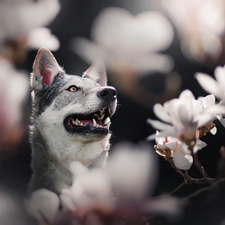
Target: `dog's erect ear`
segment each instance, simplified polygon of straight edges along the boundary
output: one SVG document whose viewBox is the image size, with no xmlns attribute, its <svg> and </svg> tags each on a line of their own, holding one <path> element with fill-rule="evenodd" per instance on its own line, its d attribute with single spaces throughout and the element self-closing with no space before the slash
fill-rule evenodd
<svg viewBox="0 0 225 225">
<path fill-rule="evenodd" d="M 87 71 L 84 72 L 83 77 L 87 77 L 87 76 L 94 80 L 102 86 L 106 86 L 107 84 L 107 78 L 106 71 L 104 63 L 102 59 L 99 59 L 97 60 L 89 67 Z"/>
<path fill-rule="evenodd" d="M 59 72 L 63 72 L 63 71 L 58 64 L 56 60 L 50 51 L 46 48 L 40 48 L 35 59 L 33 67 L 33 82 L 35 82 L 37 87 L 37 82 L 39 83 L 39 87 L 47 86 L 51 85 L 52 82 Z"/>
</svg>

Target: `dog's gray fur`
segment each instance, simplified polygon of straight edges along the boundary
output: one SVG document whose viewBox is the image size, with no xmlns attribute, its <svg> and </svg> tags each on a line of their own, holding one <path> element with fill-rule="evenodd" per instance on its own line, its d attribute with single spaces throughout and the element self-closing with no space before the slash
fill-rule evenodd
<svg viewBox="0 0 225 225">
<path fill-rule="evenodd" d="M 41 48 L 38 53 L 35 60 L 31 77 L 31 81 L 33 106 L 33 115 L 30 140 L 32 148 L 32 161 L 31 165 L 33 172 L 29 188 L 29 193 L 39 188 L 46 188 L 59 194 L 62 188 L 71 185 L 72 179 L 69 169 L 71 161 L 79 161 L 88 167 L 98 164 L 103 165 L 108 154 L 109 146 L 110 133 L 103 135 L 92 133 L 70 133 L 65 128 L 63 122 L 66 117 L 71 114 L 89 114 L 99 110 L 105 107 L 109 107 L 112 116 L 116 109 L 117 100 L 107 101 L 99 97 L 98 93 L 105 88 L 113 89 L 115 88 L 106 86 L 107 80 L 104 65 L 101 61 L 97 61 L 86 71 L 82 77 L 66 74 L 59 65 L 49 50 Z M 75 93 L 67 90 L 72 84 L 79 88 Z"/>
</svg>

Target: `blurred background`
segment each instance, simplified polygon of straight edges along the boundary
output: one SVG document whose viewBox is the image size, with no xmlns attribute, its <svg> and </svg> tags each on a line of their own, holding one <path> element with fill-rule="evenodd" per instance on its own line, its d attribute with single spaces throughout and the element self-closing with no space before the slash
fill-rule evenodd
<svg viewBox="0 0 225 225">
<path fill-rule="evenodd" d="M 157 119 L 152 111 L 152 106 L 156 103 L 162 103 L 172 98 L 178 97 L 182 90 L 190 89 L 196 98 L 207 94 L 200 86 L 194 76 L 197 71 L 213 75 L 214 70 L 217 65 L 224 65 L 225 61 L 224 35 L 225 27 L 225 8 L 223 0 L 191 1 L 170 0 L 166 1 L 136 0 L 60 0 L 61 9 L 55 19 L 47 26 L 60 42 L 60 46 L 56 51 L 52 51 L 59 64 L 63 67 L 68 74 L 81 75 L 90 65 L 95 58 L 103 57 L 106 63 L 108 78 L 108 84 L 118 89 L 118 109 L 112 120 L 111 129 L 113 133 L 111 140 L 112 147 L 109 155 L 113 153 L 113 146 L 122 141 L 129 141 L 133 143 L 145 142 L 147 136 L 156 131 L 146 123 L 147 118 Z M 28 134 L 29 116 L 31 112 L 31 99 L 27 93 L 26 102 L 23 106 L 23 121 L 26 128 L 23 135 L 13 147 L 3 146 L 0 152 L 0 188 L 17 196 L 25 196 L 28 183 L 32 173 L 30 168 L 31 158 L 31 151 Z M 206 192 L 186 204 L 184 216 L 179 221 L 166 221 L 160 217 L 152 220 L 151 224 L 222 224 L 225 205 L 223 199 L 225 195 L 220 190 L 216 190 L 214 194 Z M 198 153 L 201 162 L 208 174 L 212 177 L 218 176 L 222 169 L 221 164 L 220 147 L 225 145 L 224 132 L 224 127 L 216 121 L 217 133 L 214 137 L 211 133 L 201 139 L 207 143 L 207 147 Z M 155 168 L 158 178 L 154 196 L 170 192 L 183 182 L 182 178 L 172 169 L 169 163 L 158 157 L 159 167 Z M 38 49 L 28 51 L 26 59 L 22 62 L 16 64 L 17 69 L 26 71 L 30 73 Z M 174 195 L 184 197 L 199 189 L 198 185 L 186 185 Z M 194 165 L 190 170 L 191 177 L 201 177 Z M 136 15 L 139 19 L 138 29 L 134 28 Z M 154 142 L 149 142 L 149 149 L 153 151 Z M 41 13 L 48 14 L 47 8 Z M 142 31 L 145 35 L 139 35 Z M 148 11 L 157 12 L 152 14 Z M 109 7 L 113 7 L 110 12 Z M 88 51 L 85 46 L 89 47 Z"/>
</svg>

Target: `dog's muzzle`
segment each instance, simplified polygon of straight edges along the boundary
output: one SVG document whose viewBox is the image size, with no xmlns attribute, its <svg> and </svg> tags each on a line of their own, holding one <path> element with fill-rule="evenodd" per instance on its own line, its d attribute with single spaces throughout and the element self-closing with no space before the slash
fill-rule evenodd
<svg viewBox="0 0 225 225">
<path fill-rule="evenodd" d="M 101 99 L 102 99 L 102 103 L 99 110 L 93 112 L 88 114 L 72 114 L 68 116 L 64 119 L 64 126 L 67 131 L 71 133 L 91 134 L 101 136 L 107 135 L 109 132 L 109 127 L 111 123 L 110 121 L 110 117 L 114 114 L 116 108 L 117 92 L 115 88 L 111 87 L 105 87 L 103 88 L 97 92 L 97 96 Z"/>
</svg>

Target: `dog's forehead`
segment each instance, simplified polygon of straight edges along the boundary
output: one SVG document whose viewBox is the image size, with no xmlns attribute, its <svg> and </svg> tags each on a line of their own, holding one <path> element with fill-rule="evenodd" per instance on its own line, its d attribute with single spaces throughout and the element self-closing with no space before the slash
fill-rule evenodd
<svg viewBox="0 0 225 225">
<path fill-rule="evenodd" d="M 74 85 L 78 87 L 87 87 L 85 88 L 92 87 L 98 87 L 101 85 L 97 83 L 97 82 L 92 79 L 88 77 L 81 77 L 77 75 L 71 75 L 65 74 L 67 75 L 66 77 L 66 81 L 65 83 L 70 85 Z"/>
</svg>

